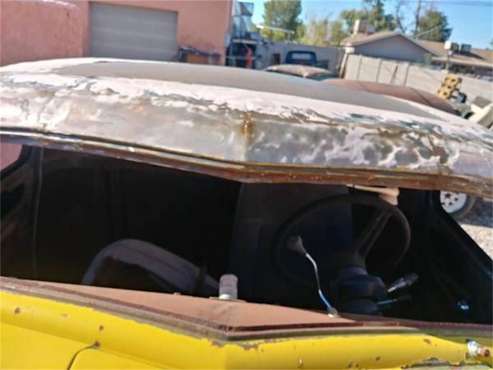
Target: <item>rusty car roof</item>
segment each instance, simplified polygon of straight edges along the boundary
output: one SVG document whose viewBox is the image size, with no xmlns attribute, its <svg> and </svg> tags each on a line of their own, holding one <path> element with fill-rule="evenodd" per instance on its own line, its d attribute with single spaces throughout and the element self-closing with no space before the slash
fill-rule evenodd
<svg viewBox="0 0 493 370">
<path fill-rule="evenodd" d="M 460 118 L 419 104 L 364 92 L 359 92 L 304 79 L 298 79 L 271 73 L 224 67 L 141 61 L 89 59 L 75 59 L 25 63 L 0 68 L 0 135 L 13 141 L 68 150 L 76 150 L 192 171 L 247 182 L 298 182 L 352 184 L 461 191 L 490 197 L 493 193 L 493 136 L 490 131 Z"/>
</svg>

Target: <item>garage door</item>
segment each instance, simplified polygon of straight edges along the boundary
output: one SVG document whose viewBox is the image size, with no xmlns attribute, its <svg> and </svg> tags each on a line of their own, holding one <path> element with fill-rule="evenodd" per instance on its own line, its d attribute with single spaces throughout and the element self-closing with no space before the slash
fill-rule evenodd
<svg viewBox="0 0 493 370">
<path fill-rule="evenodd" d="M 171 60 L 177 55 L 177 41 L 176 37 L 177 21 L 177 13 L 136 7 L 91 3 L 90 18 L 90 50 L 91 56 L 100 57 L 106 57 L 159 60 Z"/>
</svg>

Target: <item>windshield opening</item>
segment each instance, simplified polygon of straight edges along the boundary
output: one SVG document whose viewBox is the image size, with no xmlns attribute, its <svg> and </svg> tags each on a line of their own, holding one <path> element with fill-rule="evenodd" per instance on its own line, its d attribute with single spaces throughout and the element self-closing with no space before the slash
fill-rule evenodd
<svg viewBox="0 0 493 370">
<path fill-rule="evenodd" d="M 333 308 L 343 312 L 436 321 L 475 322 L 491 322 L 491 294 L 491 281 L 483 278 L 488 268 L 487 259 L 472 241 L 456 236 L 458 226 L 441 208 L 438 193 L 403 189 L 382 193 L 380 189 L 348 187 L 344 185 L 284 184 L 244 184 L 219 178 L 87 154 L 45 149 L 42 157 L 37 148 L 28 160 L 6 176 L 2 184 L 2 204 L 1 267 L 3 275 L 48 281 L 168 293 L 177 293 L 201 297 L 219 297 L 223 277 L 233 275 L 236 298 L 251 302 L 258 302 L 323 311 Z"/>
</svg>

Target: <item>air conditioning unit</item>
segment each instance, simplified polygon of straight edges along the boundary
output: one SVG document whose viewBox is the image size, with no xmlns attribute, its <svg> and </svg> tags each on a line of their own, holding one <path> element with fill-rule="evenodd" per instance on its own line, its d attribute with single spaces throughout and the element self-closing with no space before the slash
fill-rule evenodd
<svg viewBox="0 0 493 370">
<path fill-rule="evenodd" d="M 459 44 L 451 41 L 446 41 L 444 44 L 444 49 L 449 51 L 451 52 L 455 52 L 459 51 Z"/>
<path fill-rule="evenodd" d="M 469 44 L 461 44 L 460 49 L 460 53 L 463 54 L 467 54 L 471 52 L 472 46 Z"/>
</svg>

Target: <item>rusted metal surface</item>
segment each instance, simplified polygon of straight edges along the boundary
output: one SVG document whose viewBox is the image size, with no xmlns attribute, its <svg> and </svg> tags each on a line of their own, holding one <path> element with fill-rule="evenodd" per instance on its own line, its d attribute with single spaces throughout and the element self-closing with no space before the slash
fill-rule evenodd
<svg viewBox="0 0 493 370">
<path fill-rule="evenodd" d="M 279 65 L 275 65 L 265 68 L 265 71 L 291 75 L 300 77 L 305 78 L 315 78 L 318 76 L 325 76 L 329 77 L 330 73 L 329 71 L 324 69 L 310 66 L 290 64 L 283 64 Z"/>
<path fill-rule="evenodd" d="M 325 81 L 327 83 L 333 86 L 338 86 L 359 91 L 366 91 L 372 93 L 391 96 L 402 99 L 411 101 L 438 109 L 451 114 L 456 114 L 456 112 L 452 106 L 445 100 L 431 93 L 417 89 L 405 86 L 400 86 L 389 84 L 380 83 L 368 81 L 362 81 L 339 79 L 330 79 Z"/>
<path fill-rule="evenodd" d="M 0 277 L 0 290 L 4 290 L 79 304 L 154 323 L 156 325 L 161 325 L 224 339 L 259 338 L 337 333 L 400 332 L 412 332 L 418 330 L 432 331 L 437 330 L 448 335 L 478 335 L 490 332 L 492 326 L 486 325 L 426 322 L 378 317 L 351 315 L 343 317 L 329 317 L 326 313 L 264 304 L 249 303 L 241 301 L 225 301 L 212 298 L 208 299 L 179 295 L 65 284 L 22 280 L 4 277 Z"/>
<path fill-rule="evenodd" d="M 243 89 L 237 80 L 232 87 L 207 85 L 203 79 L 198 85 L 165 77 L 169 68 L 178 68 L 175 64 L 159 63 L 85 60 L 44 63 L 31 63 L 1 68 L 0 73 L 0 134 L 13 141 L 87 152 L 189 170 L 241 181 L 258 182 L 285 182 L 344 183 L 458 191 L 485 196 L 493 195 L 493 134 L 484 128 L 438 110 L 394 99 L 382 100 L 376 95 L 353 92 L 355 102 L 367 97 L 373 107 L 395 100 L 407 113 L 371 108 L 345 103 L 348 97 L 327 101 L 322 89 L 317 97 L 305 98 L 296 93 L 298 85 L 274 74 L 246 71 L 248 79 L 269 75 L 270 80 L 285 83 L 287 94 L 251 90 L 249 85 Z M 206 66 L 179 66 L 194 73 Z M 103 68 L 101 76 L 90 74 L 98 72 L 98 68 Z M 208 67 L 205 73 L 219 67 Z M 338 91 L 331 88 L 329 96 Z M 308 81 L 315 86 L 324 84 Z M 341 88 L 342 96 L 348 91 Z M 77 66 L 84 66 L 78 73 Z"/>
</svg>

